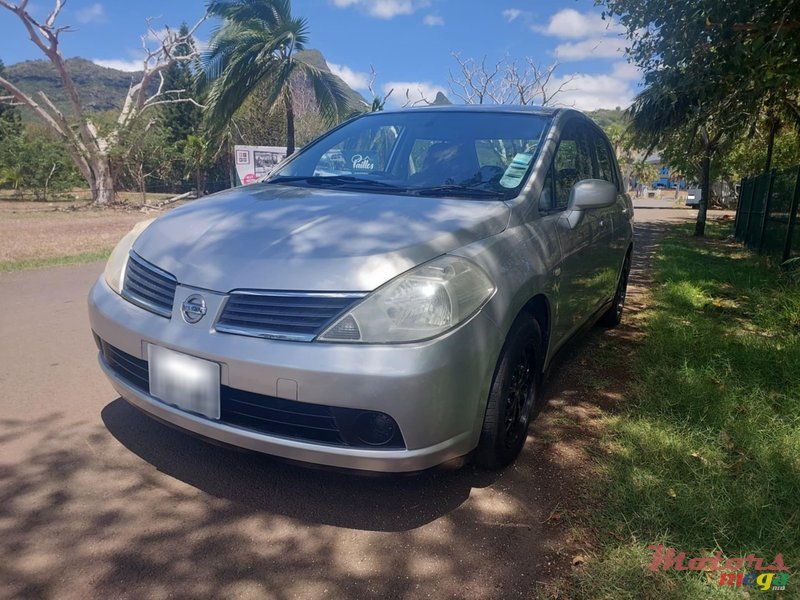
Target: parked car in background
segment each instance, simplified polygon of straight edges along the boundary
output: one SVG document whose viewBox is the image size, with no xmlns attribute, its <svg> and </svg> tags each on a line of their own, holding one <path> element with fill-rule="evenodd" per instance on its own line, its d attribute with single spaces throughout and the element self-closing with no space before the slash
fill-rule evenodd
<svg viewBox="0 0 800 600">
<path fill-rule="evenodd" d="M 131 231 L 117 246 L 89 297 L 90 318 L 102 368 L 121 397 L 159 420 L 210 439 L 295 460 L 350 469 L 393 472 L 421 470 L 472 452 L 483 467 L 499 468 L 513 461 L 525 443 L 529 423 L 543 403 L 540 387 L 543 375 L 564 343 L 599 320 L 611 327 L 621 320 L 631 260 L 633 211 L 612 149 L 603 131 L 584 115 L 571 109 L 453 106 L 367 114 L 344 123 L 287 160 L 264 182 L 224 192 L 176 209 Z"/>
<path fill-rule="evenodd" d="M 702 197 L 702 189 L 698 187 L 689 187 L 687 194 L 686 205 L 694 208 L 698 208 Z"/>
</svg>

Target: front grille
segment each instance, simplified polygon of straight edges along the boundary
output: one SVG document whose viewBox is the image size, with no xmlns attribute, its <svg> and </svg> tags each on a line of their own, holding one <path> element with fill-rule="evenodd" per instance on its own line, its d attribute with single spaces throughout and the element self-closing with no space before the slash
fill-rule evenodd
<svg viewBox="0 0 800 600">
<path fill-rule="evenodd" d="M 379 445 L 364 442 L 358 423 L 360 417 L 382 413 L 292 401 L 241 390 L 221 385 L 220 407 L 221 411 L 220 422 L 260 433 L 313 442 L 333 445 L 388 450 L 405 448 L 404 440 L 398 427 L 391 417 L 385 416 L 393 424 L 394 434 L 389 440 Z M 100 345 L 105 362 L 116 375 L 130 385 L 149 394 L 149 363 L 124 352 L 100 339 Z"/>
<path fill-rule="evenodd" d="M 366 294 L 360 293 L 296 293 L 248 291 L 236 291 L 231 293 L 216 326 L 216 330 L 220 332 L 259 337 L 300 341 L 311 341 L 338 317 Z"/>
<path fill-rule="evenodd" d="M 258 432 L 338 445 L 345 445 L 331 407 L 281 399 L 230 388 L 223 386 L 221 398 L 221 420 L 225 422 Z"/>
<path fill-rule="evenodd" d="M 122 292 L 124 297 L 143 308 L 167 318 L 171 316 L 177 284 L 175 277 L 144 260 L 131 251 L 127 265 Z"/>
<path fill-rule="evenodd" d="M 133 386 L 145 392 L 149 393 L 149 371 L 148 362 L 128 354 L 114 347 L 100 339 L 100 345 L 105 362 L 121 379 Z"/>
</svg>

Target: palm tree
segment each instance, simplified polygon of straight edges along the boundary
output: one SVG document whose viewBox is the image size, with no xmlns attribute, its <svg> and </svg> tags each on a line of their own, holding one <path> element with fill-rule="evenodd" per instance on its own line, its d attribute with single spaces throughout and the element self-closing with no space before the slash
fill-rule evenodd
<svg viewBox="0 0 800 600">
<path fill-rule="evenodd" d="M 321 115 L 328 124 L 333 124 L 347 115 L 348 103 L 344 89 L 331 73 L 319 69 L 303 61 L 295 52 L 305 49 L 308 39 L 308 25 L 306 19 L 292 16 L 290 0 L 212 0 L 208 6 L 208 14 L 222 19 L 222 24 L 213 34 L 209 47 L 203 58 L 205 75 L 208 84 L 207 121 L 211 129 L 217 131 L 226 125 L 236 111 L 261 82 L 266 83 L 267 95 L 264 101 L 270 111 L 280 108 L 285 110 L 287 122 L 287 153 L 292 154 L 295 149 L 295 121 L 292 87 L 302 81 L 307 82 L 313 91 Z"/>
</svg>

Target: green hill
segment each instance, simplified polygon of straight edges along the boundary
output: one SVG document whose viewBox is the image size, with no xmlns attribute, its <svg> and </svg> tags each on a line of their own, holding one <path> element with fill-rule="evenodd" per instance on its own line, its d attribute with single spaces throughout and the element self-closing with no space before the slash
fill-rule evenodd
<svg viewBox="0 0 800 600">
<path fill-rule="evenodd" d="M 72 58 L 65 61 L 78 89 L 86 110 L 100 112 L 121 107 L 132 81 L 136 79 L 137 73 L 130 73 L 102 67 L 82 58 Z M 32 95 L 39 91 L 44 91 L 47 95 L 59 108 L 67 109 L 68 103 L 65 91 L 55 70 L 48 60 L 29 60 L 6 67 L 6 74 L 9 80 L 27 94 Z"/>
<path fill-rule="evenodd" d="M 131 83 L 137 81 L 140 74 L 135 72 L 126 72 L 100 66 L 88 60 L 76 57 L 67 60 L 67 66 L 76 84 L 85 108 L 90 111 L 101 112 L 121 108 Z M 32 95 L 39 91 L 43 91 L 60 109 L 68 111 L 69 104 L 65 91 L 55 70 L 48 60 L 29 60 L 5 67 L 8 79 L 26 93 Z M 316 50 L 307 50 L 298 54 L 306 61 L 323 70 L 331 72 L 322 53 Z M 354 108 L 365 105 L 365 99 L 339 78 L 340 83 L 345 87 L 348 96 Z"/>
</svg>

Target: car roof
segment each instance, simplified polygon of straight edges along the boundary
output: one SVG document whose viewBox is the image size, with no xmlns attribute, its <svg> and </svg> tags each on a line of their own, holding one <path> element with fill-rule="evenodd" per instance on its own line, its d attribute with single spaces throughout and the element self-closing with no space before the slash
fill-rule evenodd
<svg viewBox="0 0 800 600">
<path fill-rule="evenodd" d="M 521 113 L 552 117 L 561 112 L 572 112 L 582 114 L 573 109 L 557 107 L 548 107 L 528 105 L 509 105 L 487 104 L 478 105 L 474 104 L 470 105 L 465 104 L 461 105 L 452 104 L 450 105 L 425 106 L 397 109 L 388 109 L 380 112 L 386 113 L 419 112 L 482 112 L 505 113 Z"/>
</svg>

